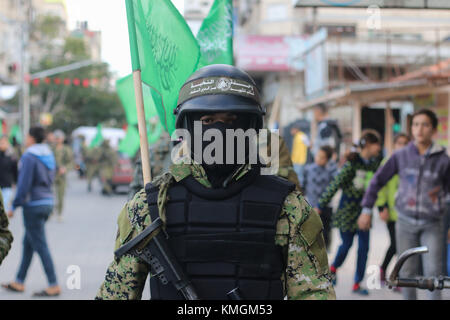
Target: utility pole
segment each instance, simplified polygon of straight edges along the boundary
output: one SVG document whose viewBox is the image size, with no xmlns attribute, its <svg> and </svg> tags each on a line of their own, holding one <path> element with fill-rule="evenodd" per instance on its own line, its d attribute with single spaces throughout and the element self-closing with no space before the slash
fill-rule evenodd
<svg viewBox="0 0 450 320">
<path fill-rule="evenodd" d="M 21 67 L 20 78 L 21 85 L 20 108 L 20 112 L 22 124 L 22 136 L 24 140 L 28 133 L 30 126 L 30 90 L 29 79 L 25 79 L 29 76 L 29 54 L 28 50 L 29 38 L 29 27 L 31 16 L 31 0 L 28 0 L 23 2 L 19 1 L 19 13 L 23 13 L 22 21 L 20 25 L 21 30 Z"/>
</svg>

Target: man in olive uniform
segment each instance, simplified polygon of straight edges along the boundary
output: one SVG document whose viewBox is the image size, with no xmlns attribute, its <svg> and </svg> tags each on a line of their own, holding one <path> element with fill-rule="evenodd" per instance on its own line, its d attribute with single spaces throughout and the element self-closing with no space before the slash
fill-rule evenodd
<svg viewBox="0 0 450 320">
<path fill-rule="evenodd" d="M 73 153 L 70 147 L 64 143 L 65 139 L 65 134 L 60 130 L 56 130 L 54 133 L 55 144 L 53 150 L 56 163 L 55 189 L 56 193 L 56 204 L 55 208 L 58 216 L 58 220 L 62 222 L 62 214 L 64 202 L 64 199 L 67 181 L 66 180 L 67 173 L 73 168 Z"/>
<path fill-rule="evenodd" d="M 149 151 L 151 171 L 151 176 L 154 177 L 158 176 L 167 171 L 171 163 L 171 145 L 170 136 L 164 131 L 161 135 L 160 139 L 149 147 Z M 141 158 L 140 157 L 140 152 L 137 160 L 136 160 L 134 168 L 133 179 L 129 187 L 130 187 L 128 197 L 130 201 L 138 191 L 139 192 L 144 187 Z"/>
<path fill-rule="evenodd" d="M 12 241 L 13 243 L 13 238 L 12 234 L 8 229 L 8 223 L 9 225 L 8 219 L 5 212 L 3 202 L 3 197 L 0 189 L 0 266 L 4 259 L 7 255 L 11 247 Z"/>
<path fill-rule="evenodd" d="M 104 140 L 100 146 L 99 150 L 100 152 L 99 158 L 100 174 L 100 178 L 102 182 L 103 186 L 102 193 L 110 196 L 113 192 L 111 181 L 113 177 L 115 164 L 116 166 L 118 159 L 117 152 L 110 147 L 109 140 Z"/>
<path fill-rule="evenodd" d="M 197 161 L 198 151 L 205 153 L 212 142 L 200 141 L 200 150 L 190 151 L 190 158 L 195 161 L 172 164 L 168 172 L 156 178 L 129 201 L 119 214 L 116 249 L 133 239 L 159 217 L 164 223 L 170 247 L 190 280 L 200 299 L 227 299 L 227 293 L 238 286 L 242 299 L 335 299 L 335 293 L 331 283 L 320 217 L 309 205 L 295 188 L 294 184 L 283 178 L 272 175 L 263 175 L 261 165 L 250 163 L 247 146 L 244 156 L 246 162 L 242 164 L 235 160 L 237 153 L 224 144 L 222 160 L 212 161 Z M 200 135 L 213 128 L 223 136 L 227 129 L 261 129 L 263 124 L 263 113 L 255 83 L 249 75 L 233 66 L 225 65 L 212 65 L 200 69 L 190 77 L 180 91 L 176 115 L 176 129 L 185 129 L 192 135 L 181 143 L 185 143 L 193 136 L 197 142 L 199 134 L 192 128 L 201 123 Z M 143 260 L 131 254 L 124 254 L 109 265 L 105 279 L 98 292 L 96 299 L 140 299 L 151 267 Z M 182 299 L 181 294 L 172 286 L 162 285 L 157 277 L 150 277 L 151 299 Z M 233 154 L 231 163 L 222 161 L 229 152 Z"/>
<path fill-rule="evenodd" d="M 84 159 L 86 166 L 86 175 L 88 192 L 91 192 L 92 188 L 92 183 L 93 179 L 97 176 L 99 176 L 100 165 L 99 161 L 100 161 L 101 152 L 99 147 L 89 148 L 88 146 L 85 151 Z"/>
</svg>

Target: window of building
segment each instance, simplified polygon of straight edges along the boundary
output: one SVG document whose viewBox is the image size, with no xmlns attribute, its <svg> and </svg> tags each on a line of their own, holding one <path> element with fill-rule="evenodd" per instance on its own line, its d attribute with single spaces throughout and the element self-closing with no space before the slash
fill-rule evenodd
<svg viewBox="0 0 450 320">
<path fill-rule="evenodd" d="M 318 24 L 317 29 L 318 31 L 321 27 L 327 29 L 328 35 L 330 37 L 334 37 L 338 36 L 345 37 L 355 37 L 356 35 L 356 26 L 354 25 L 319 25 Z M 306 24 L 305 27 L 305 33 L 312 34 L 314 33 L 314 26 L 311 24 Z"/>
</svg>

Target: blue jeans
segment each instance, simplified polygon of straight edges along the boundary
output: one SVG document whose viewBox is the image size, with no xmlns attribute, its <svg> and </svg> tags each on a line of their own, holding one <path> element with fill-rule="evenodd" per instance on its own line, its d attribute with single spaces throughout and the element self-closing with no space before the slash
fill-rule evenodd
<svg viewBox="0 0 450 320">
<path fill-rule="evenodd" d="M 5 212 L 9 212 L 11 208 L 11 204 L 12 188 L 3 187 L 5 188 L 1 188 L 1 190 L 3 197 L 3 201 Z"/>
<path fill-rule="evenodd" d="M 37 252 L 41 259 L 42 264 L 48 280 L 49 286 L 53 286 L 57 285 L 57 281 L 53 262 L 48 247 L 45 232 L 45 223 L 53 210 L 53 206 L 47 206 L 23 207 L 23 217 L 25 229 L 25 235 L 23 241 L 23 249 L 22 260 L 16 278 L 16 282 L 23 284 L 33 256 L 33 252 Z"/>
<path fill-rule="evenodd" d="M 424 277 L 430 277 L 442 275 L 443 263 L 443 220 L 434 221 L 430 221 L 424 224 L 412 223 L 403 218 L 401 212 L 399 212 L 399 217 L 396 225 L 397 251 L 400 254 L 411 248 L 422 246 L 428 247 L 429 252 L 424 255 L 416 255 L 406 260 L 400 271 L 399 276 L 403 278 L 410 278 L 417 277 L 419 273 L 420 258 L 422 262 Z M 417 300 L 417 288 L 402 288 L 402 295 L 405 300 Z M 431 292 L 427 291 L 428 300 L 441 300 L 441 290 L 435 290 Z"/>
<path fill-rule="evenodd" d="M 352 246 L 353 240 L 355 235 L 358 235 L 358 245 L 357 266 L 355 275 L 354 280 L 355 284 L 359 284 L 364 278 L 369 248 L 369 244 L 370 232 L 366 231 L 359 230 L 354 232 L 347 231 L 347 232 L 340 231 L 342 242 L 339 248 L 333 264 L 334 268 L 339 268 L 345 260 L 349 250 Z"/>
</svg>

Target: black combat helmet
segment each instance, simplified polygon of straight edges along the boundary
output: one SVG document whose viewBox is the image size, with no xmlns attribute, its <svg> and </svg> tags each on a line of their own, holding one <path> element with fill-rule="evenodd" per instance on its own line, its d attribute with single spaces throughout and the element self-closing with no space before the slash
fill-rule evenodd
<svg viewBox="0 0 450 320">
<path fill-rule="evenodd" d="M 190 129 L 194 119 L 198 120 L 198 115 L 202 114 L 222 112 L 231 112 L 237 114 L 240 119 L 244 118 L 248 119 L 248 127 L 253 128 L 257 130 L 263 128 L 263 116 L 265 112 L 261 106 L 259 92 L 253 79 L 245 72 L 231 65 L 218 64 L 203 67 L 190 76 L 184 84 L 180 91 L 177 106 L 174 112 L 176 116 L 176 128 Z"/>
</svg>

